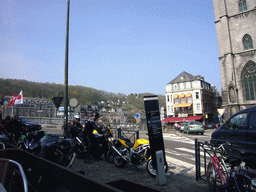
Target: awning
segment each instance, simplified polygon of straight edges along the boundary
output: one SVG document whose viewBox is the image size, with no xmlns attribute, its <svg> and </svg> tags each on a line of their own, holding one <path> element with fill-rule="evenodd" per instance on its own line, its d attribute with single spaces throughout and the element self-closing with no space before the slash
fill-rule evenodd
<svg viewBox="0 0 256 192">
<path fill-rule="evenodd" d="M 175 99 L 179 97 L 176 93 L 174 96 Z"/>
<path fill-rule="evenodd" d="M 183 121 L 188 122 L 199 121 L 203 120 L 203 116 L 190 116 L 188 117 L 179 117 L 181 118 L 177 117 L 173 117 L 165 118 L 166 119 L 162 120 L 162 123 L 170 123 L 181 122 L 185 122 Z"/>
<path fill-rule="evenodd" d="M 176 104 L 172 106 L 175 108 L 176 108 L 179 107 L 177 108 L 182 107 L 189 107 L 193 104 L 191 103 L 186 103 L 184 104 Z"/>
<path fill-rule="evenodd" d="M 185 94 L 180 94 L 180 98 L 185 97 Z"/>
<path fill-rule="evenodd" d="M 188 93 L 187 92 L 186 97 L 191 97 L 192 95 L 192 93 Z"/>
</svg>

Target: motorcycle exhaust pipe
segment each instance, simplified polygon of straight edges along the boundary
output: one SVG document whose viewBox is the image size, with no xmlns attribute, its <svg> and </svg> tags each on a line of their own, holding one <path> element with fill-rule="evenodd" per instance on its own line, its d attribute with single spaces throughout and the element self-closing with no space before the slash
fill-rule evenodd
<svg viewBox="0 0 256 192">
<path fill-rule="evenodd" d="M 73 153 L 73 156 L 68 166 L 67 167 L 67 168 L 71 167 L 71 164 L 72 166 L 74 159 L 75 161 L 76 153 Z"/>
<path fill-rule="evenodd" d="M 79 141 L 78 142 L 82 144 L 82 141 L 77 137 L 75 138 Z"/>
<path fill-rule="evenodd" d="M 129 162 L 117 149 L 113 146 L 111 146 L 114 151 L 121 157 L 122 157 L 122 159 L 128 162 L 129 164 Z"/>
</svg>

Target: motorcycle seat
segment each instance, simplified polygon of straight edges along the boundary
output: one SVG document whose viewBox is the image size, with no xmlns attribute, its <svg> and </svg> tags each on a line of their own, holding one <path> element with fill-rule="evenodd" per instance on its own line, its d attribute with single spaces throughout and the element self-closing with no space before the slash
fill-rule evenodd
<svg viewBox="0 0 256 192">
<path fill-rule="evenodd" d="M 134 143 L 129 142 L 131 141 L 127 141 L 124 143 L 130 147 L 133 147 L 134 145 Z"/>
</svg>

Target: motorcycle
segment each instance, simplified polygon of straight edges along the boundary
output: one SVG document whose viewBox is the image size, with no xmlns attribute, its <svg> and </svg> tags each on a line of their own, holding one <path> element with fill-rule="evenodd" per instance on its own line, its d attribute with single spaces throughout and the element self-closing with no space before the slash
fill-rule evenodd
<svg viewBox="0 0 256 192">
<path fill-rule="evenodd" d="M 58 134 L 48 134 L 42 138 L 41 143 L 41 150 L 40 155 L 44 158 L 48 160 L 63 166 L 67 168 L 71 167 L 72 164 L 76 156 L 76 153 L 72 151 L 73 147 L 73 140 L 69 138 L 64 139 L 60 140 Z"/>
<path fill-rule="evenodd" d="M 24 135 L 23 136 L 23 141 L 22 141 L 18 143 L 18 147 L 31 153 L 37 155 L 41 152 L 41 139 L 45 136 L 45 132 L 43 131 L 36 131 L 34 132 L 28 132 Z"/>
<path fill-rule="evenodd" d="M 112 130 L 109 125 L 104 125 L 103 128 L 103 134 L 107 143 L 107 147 L 105 149 L 104 153 L 104 157 L 107 162 L 112 163 L 114 162 L 113 157 L 114 159 L 114 152 L 112 148 L 112 146 L 116 144 L 117 140 L 114 139 L 113 134 L 114 134 Z M 93 133 L 99 133 L 95 129 Z"/>
<path fill-rule="evenodd" d="M 107 162 L 112 163 L 114 162 L 114 151 L 112 147 L 113 146 L 115 146 L 117 144 L 118 140 L 114 139 L 113 135 L 115 134 L 113 132 L 109 125 L 107 125 L 104 130 L 105 133 L 108 146 L 107 150 L 104 153 L 104 157 Z"/>
<path fill-rule="evenodd" d="M 101 127 L 97 129 L 99 130 L 94 130 L 93 133 L 93 137 L 91 142 L 93 150 L 93 154 L 89 154 L 95 157 L 99 157 L 105 153 L 108 149 L 108 138 L 110 137 L 110 134 L 107 132 Z M 79 159 L 80 158 L 84 158 L 86 154 L 87 143 L 85 139 L 84 138 L 84 129 L 82 132 L 77 135 L 74 139 L 75 144 L 74 145 L 74 150 L 77 154 Z M 112 133 L 111 135 L 112 136 Z"/>
<path fill-rule="evenodd" d="M 137 139 L 135 143 L 131 143 L 130 139 L 124 138 L 123 137 L 118 139 L 118 143 L 114 146 L 113 144 L 112 148 L 115 152 L 114 155 L 114 163 L 116 167 L 121 168 L 125 167 L 128 163 L 133 166 L 134 166 L 138 167 L 143 165 L 146 164 L 146 169 L 150 176 L 155 177 L 156 177 L 156 169 L 153 168 L 153 166 L 150 149 L 149 141 L 146 139 Z M 165 165 L 164 167 L 166 173 L 168 169 L 168 165 L 165 161 Z"/>
</svg>

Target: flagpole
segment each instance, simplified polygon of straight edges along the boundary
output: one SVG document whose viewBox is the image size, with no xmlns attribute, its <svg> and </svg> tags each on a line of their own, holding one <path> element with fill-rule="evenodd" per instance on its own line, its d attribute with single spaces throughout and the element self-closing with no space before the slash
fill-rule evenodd
<svg viewBox="0 0 256 192">
<path fill-rule="evenodd" d="M 66 30 L 66 39 L 65 56 L 65 73 L 64 88 L 65 86 L 64 95 L 64 132 L 67 132 L 68 130 L 68 54 L 69 32 L 69 18 L 70 0 L 68 0 L 67 5 L 67 13 Z"/>
</svg>

